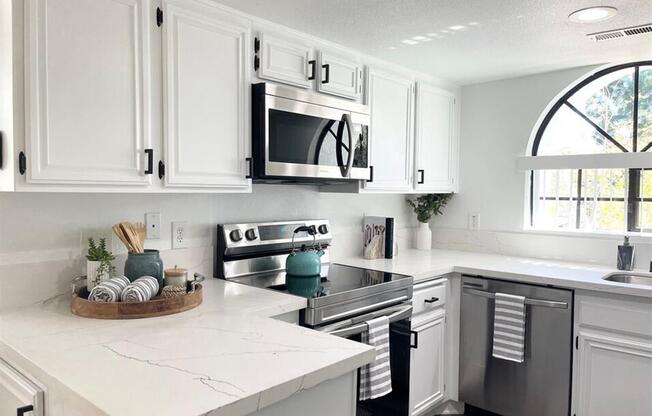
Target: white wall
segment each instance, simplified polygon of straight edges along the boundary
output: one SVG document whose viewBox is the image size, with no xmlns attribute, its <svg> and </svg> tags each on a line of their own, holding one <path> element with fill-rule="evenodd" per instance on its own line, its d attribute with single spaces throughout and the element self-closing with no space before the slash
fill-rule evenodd
<svg viewBox="0 0 652 416">
<path fill-rule="evenodd" d="M 461 132 L 460 193 L 452 199 L 443 216 L 433 220 L 433 238 L 435 247 L 492 252 L 506 254 L 615 265 L 616 249 L 621 240 L 621 236 L 609 236 L 563 235 L 551 233 L 523 232 L 526 189 L 526 178 L 524 173 L 516 170 L 516 157 L 525 154 L 531 132 L 535 123 L 546 106 L 559 92 L 594 67 L 584 67 L 462 87 Z M 638 267 L 647 269 L 652 258 L 652 246 L 643 238 L 636 238 Z M 468 231 L 468 217 L 470 213 L 480 213 L 480 231 Z"/>
<path fill-rule="evenodd" d="M 110 226 L 121 221 L 143 221 L 145 212 L 160 212 L 162 216 L 162 239 L 147 242 L 146 247 L 166 250 L 162 254 L 166 267 L 177 264 L 212 276 L 212 250 L 216 223 L 316 218 L 325 218 L 331 221 L 334 238 L 331 254 L 334 258 L 361 254 L 361 221 L 364 214 L 396 217 L 400 237 L 407 239 L 407 228 L 416 224 L 403 195 L 366 195 L 319 193 L 316 187 L 292 185 L 255 185 L 253 194 L 189 194 L 169 195 L 17 193 L 0 193 L 0 309 L 31 303 L 68 290 L 71 278 L 84 272 L 83 256 L 87 237 L 111 236 Z M 171 221 L 189 221 L 189 249 L 171 250 Z M 126 252 L 120 241 L 113 237 L 113 251 L 120 253 Z M 121 256 L 118 262 L 118 269 L 125 258 Z M 407 247 L 407 241 L 403 241 L 402 246 Z"/>
</svg>

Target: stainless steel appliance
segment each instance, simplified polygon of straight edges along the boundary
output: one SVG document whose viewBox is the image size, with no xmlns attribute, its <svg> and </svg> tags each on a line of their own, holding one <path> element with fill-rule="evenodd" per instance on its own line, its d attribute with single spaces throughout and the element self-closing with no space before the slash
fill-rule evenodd
<svg viewBox="0 0 652 416">
<path fill-rule="evenodd" d="M 393 393 L 377 399 L 358 402 L 358 416 L 407 416 L 409 412 L 409 384 L 410 350 L 412 346 L 411 318 L 412 277 L 403 275 L 330 263 L 328 250 L 332 239 L 329 222 L 325 220 L 298 221 L 218 225 L 215 272 L 215 276 L 239 283 L 306 297 L 306 308 L 302 311 L 300 321 L 304 326 L 360 342 L 360 336 L 367 328 L 365 321 L 383 315 L 388 316 L 390 323 L 390 359 Z M 316 232 L 316 243 L 326 252 L 322 257 L 322 274 L 313 278 L 285 276 L 285 258 L 290 254 L 293 231 L 299 227 L 312 227 Z M 307 232 L 299 232 L 294 242 L 312 245 L 313 237 Z"/>
<path fill-rule="evenodd" d="M 254 180 L 258 182 L 321 182 L 371 179 L 371 169 L 368 165 L 368 144 L 369 108 L 361 104 L 286 87 L 263 83 L 252 85 L 252 128 L 253 146 L 252 175 Z"/>
<path fill-rule="evenodd" d="M 469 415 L 479 408 L 505 416 L 553 416 L 568 415 L 570 411 L 572 340 L 573 291 L 469 276 L 462 276 L 460 347 L 459 398 L 470 407 Z M 522 296 L 526 298 L 525 362 L 519 363 L 492 357 L 492 345 L 494 306 L 494 297 L 497 292 Z"/>
</svg>

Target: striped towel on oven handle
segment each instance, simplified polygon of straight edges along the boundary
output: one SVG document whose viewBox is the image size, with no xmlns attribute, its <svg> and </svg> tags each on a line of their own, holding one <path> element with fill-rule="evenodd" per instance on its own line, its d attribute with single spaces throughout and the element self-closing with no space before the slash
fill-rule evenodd
<svg viewBox="0 0 652 416">
<path fill-rule="evenodd" d="M 366 321 L 368 328 L 369 329 L 361 334 L 361 341 L 376 348 L 376 356 L 375 361 L 362 367 L 360 371 L 360 381 L 359 400 L 365 400 L 374 399 L 389 394 L 392 390 L 392 384 L 390 362 L 389 320 L 386 316 L 383 316 Z"/>
</svg>

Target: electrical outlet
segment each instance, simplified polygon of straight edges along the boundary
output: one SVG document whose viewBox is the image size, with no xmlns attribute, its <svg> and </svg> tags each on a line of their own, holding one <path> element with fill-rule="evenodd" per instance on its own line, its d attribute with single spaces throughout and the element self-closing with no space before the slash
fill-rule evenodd
<svg viewBox="0 0 652 416">
<path fill-rule="evenodd" d="M 480 214 L 478 213 L 470 213 L 469 216 L 469 223 L 468 225 L 470 230 L 478 230 L 480 227 Z"/>
<path fill-rule="evenodd" d="M 172 249 L 186 248 L 188 244 L 187 241 L 187 234 L 186 236 L 187 228 L 187 221 L 181 221 L 179 222 L 172 222 Z"/>
<path fill-rule="evenodd" d="M 147 240 L 156 239 L 160 239 L 161 218 L 161 214 L 157 212 L 152 213 L 146 213 L 145 216 L 147 232 Z"/>
</svg>

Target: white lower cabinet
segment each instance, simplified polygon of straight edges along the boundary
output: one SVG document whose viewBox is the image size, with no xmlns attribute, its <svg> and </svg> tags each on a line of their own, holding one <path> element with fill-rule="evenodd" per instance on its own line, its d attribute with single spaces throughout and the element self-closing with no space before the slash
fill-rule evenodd
<svg viewBox="0 0 652 416">
<path fill-rule="evenodd" d="M 214 8 L 193 0 L 165 0 L 164 4 L 163 45 L 164 75 L 165 79 L 164 150 L 166 166 L 165 186 L 223 188 L 227 190 L 250 190 L 250 182 L 247 178 L 247 157 L 249 150 L 249 121 L 250 101 L 248 67 L 250 52 L 250 26 L 248 22 L 219 14 Z"/>
<path fill-rule="evenodd" d="M 0 358 L 0 415 L 10 415 L 41 416 L 45 414 L 44 407 L 44 391 L 34 383 L 3 360 Z"/>
<path fill-rule="evenodd" d="M 638 301 L 633 298 L 618 298 L 588 295 L 578 295 L 576 299 L 576 349 L 573 390 L 573 415 L 579 416 L 648 415 L 652 415 L 652 309 L 649 302 Z"/>
<path fill-rule="evenodd" d="M 414 315 L 412 321 L 412 347 L 410 357 L 410 415 L 415 416 L 425 415 L 445 400 L 445 385 L 446 373 L 445 368 L 446 336 L 446 309 L 447 279 L 439 279 L 415 285 L 413 299 Z"/>
</svg>

